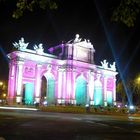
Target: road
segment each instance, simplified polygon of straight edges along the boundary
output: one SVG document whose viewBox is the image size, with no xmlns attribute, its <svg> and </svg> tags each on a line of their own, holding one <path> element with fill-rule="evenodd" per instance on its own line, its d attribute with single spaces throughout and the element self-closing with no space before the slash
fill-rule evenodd
<svg viewBox="0 0 140 140">
<path fill-rule="evenodd" d="M 52 113 L 37 111 L 27 111 L 19 110 L 13 111 L 5 110 L 7 111 L 0 110 L 0 140 L 123 140 L 140 140 L 140 120 L 139 118 L 129 117 L 126 115 L 122 116 L 104 115 L 100 115 L 80 114 L 56 113 Z"/>
</svg>

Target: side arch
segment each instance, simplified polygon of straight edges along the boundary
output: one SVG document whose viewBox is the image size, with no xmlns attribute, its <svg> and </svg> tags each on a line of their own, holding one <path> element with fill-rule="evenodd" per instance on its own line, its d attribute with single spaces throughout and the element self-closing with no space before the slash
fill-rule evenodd
<svg viewBox="0 0 140 140">
<path fill-rule="evenodd" d="M 97 73 L 97 78 L 94 83 L 94 94 L 93 92 L 94 96 L 93 94 L 94 98 L 94 105 L 98 105 L 102 106 L 103 104 L 103 88 L 102 84 L 100 80 L 100 76 L 102 75 L 98 74 Z"/>
<path fill-rule="evenodd" d="M 78 78 L 77 76 L 76 83 L 75 96 L 77 106 L 78 105 L 85 105 L 86 103 L 87 89 L 87 83 L 83 76 L 79 76 Z"/>
</svg>

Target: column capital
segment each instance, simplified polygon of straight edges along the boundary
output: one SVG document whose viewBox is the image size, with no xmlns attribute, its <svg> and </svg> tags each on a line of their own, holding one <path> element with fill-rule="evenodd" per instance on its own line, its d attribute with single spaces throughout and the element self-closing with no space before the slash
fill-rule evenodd
<svg viewBox="0 0 140 140">
<path fill-rule="evenodd" d="M 42 64 L 39 63 L 35 65 L 39 68 L 42 67 Z"/>
<path fill-rule="evenodd" d="M 15 64 L 19 65 L 23 65 L 24 64 L 24 60 L 19 60 L 15 62 L 17 63 Z"/>
<path fill-rule="evenodd" d="M 15 60 L 17 61 L 15 62 L 24 62 L 24 59 L 18 56 L 17 56 Z"/>
</svg>

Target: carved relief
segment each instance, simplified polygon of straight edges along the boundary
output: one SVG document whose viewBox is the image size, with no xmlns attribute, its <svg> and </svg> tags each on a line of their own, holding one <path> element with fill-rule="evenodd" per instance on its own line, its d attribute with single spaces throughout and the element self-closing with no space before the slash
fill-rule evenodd
<svg viewBox="0 0 140 140">
<path fill-rule="evenodd" d="M 27 77 L 34 77 L 35 75 L 35 69 L 31 67 L 27 66 L 25 66 L 24 69 L 24 76 Z"/>
</svg>

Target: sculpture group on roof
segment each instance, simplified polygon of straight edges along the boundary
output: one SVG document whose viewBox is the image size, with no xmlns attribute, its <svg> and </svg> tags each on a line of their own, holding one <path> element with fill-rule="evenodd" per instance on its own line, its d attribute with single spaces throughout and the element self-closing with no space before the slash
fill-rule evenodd
<svg viewBox="0 0 140 140">
<path fill-rule="evenodd" d="M 43 44 L 41 43 L 37 46 L 38 45 L 34 45 L 34 50 L 35 50 L 37 54 L 43 54 L 44 52 Z"/>
<path fill-rule="evenodd" d="M 108 67 L 109 62 L 108 64 L 107 60 L 103 60 L 102 62 L 101 60 L 102 68 L 107 69 L 109 69 L 113 71 L 116 71 L 116 63 L 114 61 L 112 65 L 111 63 Z M 110 67 L 109 68 L 109 66 L 110 66 Z"/>
<path fill-rule="evenodd" d="M 13 45 L 16 49 L 20 50 L 24 50 L 28 48 L 27 47 L 29 43 L 25 43 L 24 40 L 23 36 L 19 41 L 17 44 L 17 42 L 13 43 Z"/>
<path fill-rule="evenodd" d="M 73 44 L 78 45 L 85 48 L 90 48 L 94 50 L 95 52 L 95 50 L 89 39 L 87 39 L 81 40 L 83 39 L 78 37 L 80 37 L 78 33 L 77 35 L 76 33 L 75 38 L 73 41 Z"/>
<path fill-rule="evenodd" d="M 29 43 L 25 43 L 24 40 L 23 36 L 19 41 L 17 44 L 17 42 L 13 43 L 13 46 L 18 50 L 23 51 L 27 50 L 26 51 L 28 50 L 27 47 Z M 43 44 L 41 43 L 38 45 L 34 45 L 33 47 L 37 54 L 43 54 L 44 52 Z"/>
<path fill-rule="evenodd" d="M 95 51 L 93 46 L 90 41 L 91 40 L 88 40 L 84 39 L 83 42 L 81 38 L 78 37 L 80 37 L 79 34 L 76 34 L 75 38 L 72 43 L 72 44 L 87 48 L 92 48 L 93 50 L 94 51 Z M 23 36 L 19 41 L 17 44 L 17 42 L 13 43 L 13 46 L 18 50 L 19 50 L 23 51 L 28 50 L 27 47 L 29 43 L 25 43 L 24 40 Z M 112 62 L 114 63 L 109 65 L 107 61 L 108 60 L 104 60 L 102 61 L 101 62 L 102 67 L 101 65 L 101 67 L 105 69 L 110 69 L 108 70 L 116 71 L 116 66 L 115 62 Z M 34 45 L 33 47 L 37 54 L 38 54 L 42 55 L 44 52 L 43 44 L 41 43 L 38 45 Z M 69 43 L 73 40 L 71 40 L 67 43 Z"/>
</svg>

